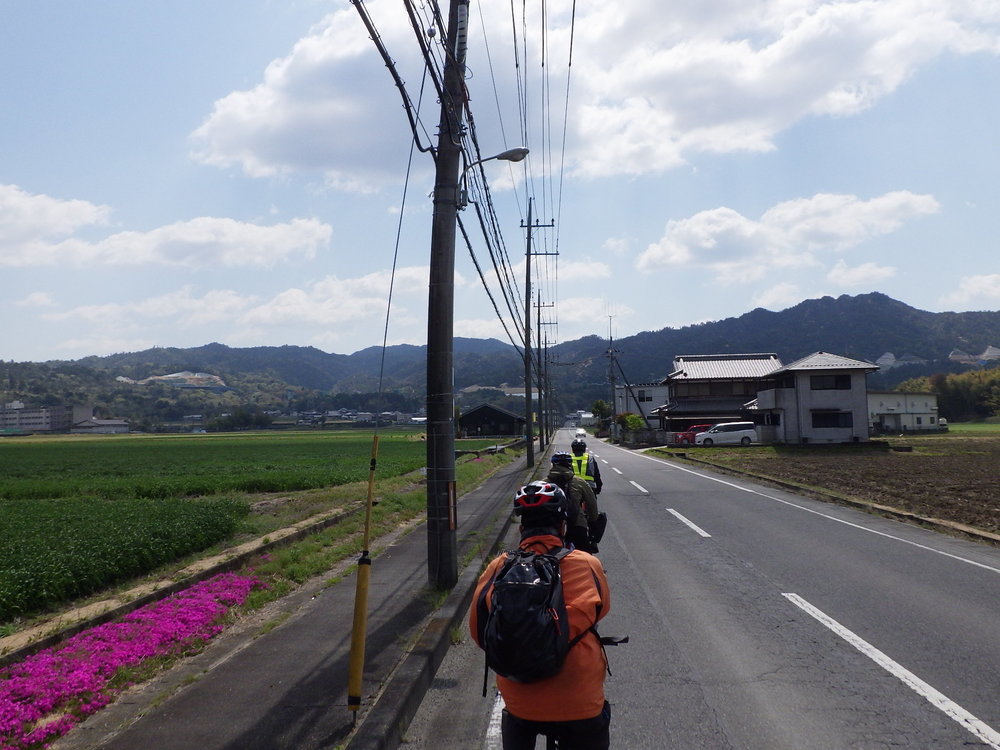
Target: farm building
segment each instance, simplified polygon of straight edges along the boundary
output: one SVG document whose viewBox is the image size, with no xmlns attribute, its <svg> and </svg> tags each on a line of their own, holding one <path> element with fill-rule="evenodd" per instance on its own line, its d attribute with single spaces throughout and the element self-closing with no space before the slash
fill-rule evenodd
<svg viewBox="0 0 1000 750">
<path fill-rule="evenodd" d="M 494 437 L 499 436 L 514 436 L 523 434 L 525 430 L 525 415 L 518 415 L 505 409 L 489 404 L 481 404 L 462 413 L 459 418 L 459 428 L 462 435 L 467 437 L 482 436 Z"/>
</svg>

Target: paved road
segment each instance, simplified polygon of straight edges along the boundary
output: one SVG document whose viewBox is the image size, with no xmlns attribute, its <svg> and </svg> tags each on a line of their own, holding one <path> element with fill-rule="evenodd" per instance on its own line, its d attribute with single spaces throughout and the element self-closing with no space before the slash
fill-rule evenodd
<svg viewBox="0 0 1000 750">
<path fill-rule="evenodd" d="M 601 632 L 630 634 L 632 643 L 610 652 L 612 671 L 607 688 L 613 707 L 613 746 L 621 748 L 744 748 L 765 750 L 1000 747 L 1000 551 L 886 519 L 597 443 L 605 489 L 600 498 L 612 521 L 600 551 L 613 589 L 613 610 Z M 498 733 L 489 723 L 496 707 L 494 694 L 481 698 L 483 656 L 468 641 L 452 649 L 406 736 L 409 745 L 430 748 L 499 748 Z M 556 447 L 571 440 L 568 432 L 560 432 Z"/>
</svg>

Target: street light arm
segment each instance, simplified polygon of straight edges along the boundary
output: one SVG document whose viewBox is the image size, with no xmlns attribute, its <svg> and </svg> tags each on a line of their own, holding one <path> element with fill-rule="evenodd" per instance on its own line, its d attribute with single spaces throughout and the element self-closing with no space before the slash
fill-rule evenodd
<svg viewBox="0 0 1000 750">
<path fill-rule="evenodd" d="M 459 183 L 461 187 L 459 204 L 459 208 L 464 208 L 468 205 L 466 183 L 466 173 L 472 168 L 487 161 L 496 160 L 502 160 L 512 162 L 520 162 L 530 153 L 529 149 L 525 147 L 516 147 L 492 156 L 472 162 L 463 169 L 459 179 Z"/>
</svg>

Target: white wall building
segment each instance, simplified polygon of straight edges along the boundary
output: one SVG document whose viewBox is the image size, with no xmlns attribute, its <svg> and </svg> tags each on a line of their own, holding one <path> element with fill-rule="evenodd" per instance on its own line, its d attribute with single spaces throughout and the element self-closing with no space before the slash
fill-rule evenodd
<svg viewBox="0 0 1000 750">
<path fill-rule="evenodd" d="M 926 392 L 873 391 L 868 393 L 868 403 L 869 421 L 875 433 L 897 433 L 911 431 L 937 431 L 942 428 L 938 413 L 937 394 Z"/>
</svg>

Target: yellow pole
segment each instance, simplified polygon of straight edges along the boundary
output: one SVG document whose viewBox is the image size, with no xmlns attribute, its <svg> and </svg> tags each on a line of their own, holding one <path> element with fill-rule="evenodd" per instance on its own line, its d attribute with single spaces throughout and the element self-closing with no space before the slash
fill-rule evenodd
<svg viewBox="0 0 1000 750">
<path fill-rule="evenodd" d="M 364 524 L 363 547 L 358 563 L 350 657 L 349 662 L 348 707 L 352 714 L 352 725 L 356 723 L 357 713 L 360 708 L 365 652 L 365 644 L 367 620 L 367 604 L 371 567 L 371 560 L 369 551 L 372 509 L 374 505 L 374 479 L 378 450 L 378 436 L 374 435 L 373 439 Z"/>
</svg>

